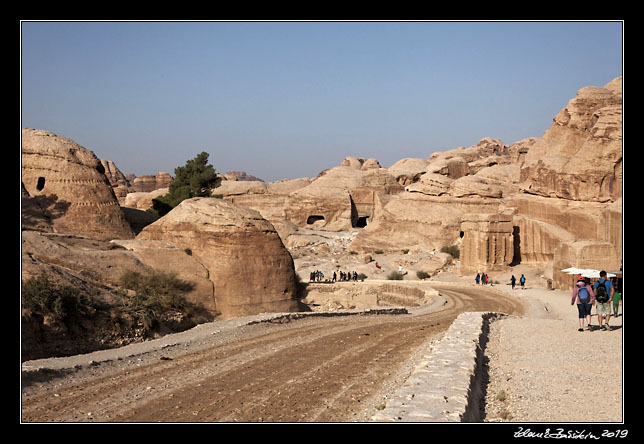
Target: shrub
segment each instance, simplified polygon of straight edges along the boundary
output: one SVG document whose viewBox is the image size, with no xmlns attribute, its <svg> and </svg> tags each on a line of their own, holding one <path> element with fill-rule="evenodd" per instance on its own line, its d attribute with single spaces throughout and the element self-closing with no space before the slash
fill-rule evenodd
<svg viewBox="0 0 644 444">
<path fill-rule="evenodd" d="M 368 276 L 363 273 L 359 273 L 357 276 L 357 279 L 362 281 L 368 278 Z"/>
<path fill-rule="evenodd" d="M 193 306 L 184 298 L 183 293 L 190 291 L 193 285 L 185 281 L 178 279 L 175 273 L 167 273 L 155 271 L 148 274 L 143 274 L 133 271 L 127 271 L 120 278 L 120 282 L 122 286 L 135 292 L 135 296 L 128 302 L 129 307 L 135 310 L 139 309 L 150 310 L 154 311 L 159 310 L 176 309 L 189 311 Z"/>
<path fill-rule="evenodd" d="M 403 280 L 403 274 L 400 273 L 396 271 L 392 271 L 387 277 L 388 280 Z"/>
<path fill-rule="evenodd" d="M 191 290 L 193 286 L 188 282 L 178 279 L 174 273 L 165 273 L 156 271 L 146 274 L 130 271 L 126 271 L 119 280 L 122 286 L 134 292 L 133 296 L 124 296 L 124 310 L 138 319 L 146 330 L 155 330 L 159 324 L 159 320 L 164 318 L 167 313 L 173 311 L 184 313 L 194 323 L 199 323 L 203 317 L 201 313 L 202 307 L 187 301 L 183 293 Z"/>
<path fill-rule="evenodd" d="M 424 271 L 417 271 L 416 274 L 419 279 L 426 279 L 432 276 L 428 273 Z"/>
<path fill-rule="evenodd" d="M 56 320 L 64 321 L 75 316 L 92 316 L 96 311 L 96 307 L 92 299 L 77 288 L 67 285 L 55 285 L 44 275 L 35 278 L 31 278 L 23 282 L 21 295 L 23 307 L 35 313 L 52 316 Z"/>
<path fill-rule="evenodd" d="M 460 256 L 460 251 L 457 245 L 453 245 L 451 246 L 445 246 L 440 249 L 440 251 L 446 253 L 450 254 L 453 258 L 459 258 Z"/>
</svg>

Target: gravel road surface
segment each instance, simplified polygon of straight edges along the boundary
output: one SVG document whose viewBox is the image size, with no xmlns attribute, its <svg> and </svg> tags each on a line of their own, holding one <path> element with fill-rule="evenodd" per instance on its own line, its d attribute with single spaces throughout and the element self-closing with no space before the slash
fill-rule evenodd
<svg viewBox="0 0 644 444">
<path fill-rule="evenodd" d="M 22 422 L 337 422 L 368 421 L 387 398 L 408 376 L 419 357 L 427 353 L 433 341 L 438 340 L 454 319 L 463 311 L 497 311 L 520 316 L 525 312 L 524 303 L 514 295 L 468 285 L 430 283 L 441 294 L 431 306 L 403 315 L 360 315 L 301 319 L 280 323 L 265 322 L 250 325 L 212 324 L 185 334 L 180 342 L 164 337 L 153 345 L 142 343 L 140 352 L 110 351 L 112 358 L 102 354 L 100 359 L 85 356 L 25 362 L 22 381 Z"/>
</svg>

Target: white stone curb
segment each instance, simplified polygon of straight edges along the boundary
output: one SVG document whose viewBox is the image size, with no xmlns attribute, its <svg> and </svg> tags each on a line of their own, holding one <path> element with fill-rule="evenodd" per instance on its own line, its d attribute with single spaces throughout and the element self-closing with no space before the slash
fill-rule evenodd
<svg viewBox="0 0 644 444">
<path fill-rule="evenodd" d="M 468 312 L 460 314 L 446 332 L 444 336 L 433 348 L 430 354 L 419 363 L 403 386 L 395 392 L 384 408 L 370 419 L 376 422 L 476 422 L 480 420 L 480 404 L 482 396 L 483 350 L 487 337 L 489 319 L 498 314 L 485 312 Z"/>
</svg>

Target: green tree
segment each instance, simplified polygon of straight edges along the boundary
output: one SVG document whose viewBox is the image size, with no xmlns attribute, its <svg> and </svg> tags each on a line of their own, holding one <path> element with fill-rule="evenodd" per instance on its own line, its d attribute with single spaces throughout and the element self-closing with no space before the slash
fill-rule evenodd
<svg viewBox="0 0 644 444">
<path fill-rule="evenodd" d="M 220 185 L 221 178 L 217 176 L 215 170 L 212 165 L 208 165 L 208 160 L 209 154 L 205 152 L 201 152 L 194 159 L 188 160 L 184 166 L 175 168 L 174 172 L 175 176 L 169 187 L 169 193 L 163 196 L 160 196 L 152 200 L 152 211 L 161 216 L 166 214 L 184 200 L 193 197 L 207 197 L 211 196 L 211 191 Z"/>
</svg>

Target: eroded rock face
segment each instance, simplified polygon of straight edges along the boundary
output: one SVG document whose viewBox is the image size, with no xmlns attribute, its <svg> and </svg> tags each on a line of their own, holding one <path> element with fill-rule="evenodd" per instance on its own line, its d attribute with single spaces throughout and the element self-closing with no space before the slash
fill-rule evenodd
<svg viewBox="0 0 644 444">
<path fill-rule="evenodd" d="M 189 249 L 191 253 L 208 271 L 214 286 L 214 296 L 217 309 L 224 318 L 256 314 L 264 312 L 297 311 L 295 273 L 293 259 L 284 246 L 274 227 L 256 211 L 235 205 L 221 199 L 211 198 L 193 198 L 184 201 L 164 217 L 143 229 L 136 239 L 167 240 L 184 249 Z"/>
<path fill-rule="evenodd" d="M 110 183 L 114 187 L 120 187 L 127 188 L 129 185 L 129 181 L 126 177 L 115 164 L 113 161 L 99 159 L 105 171 L 105 174 Z"/>
<path fill-rule="evenodd" d="M 395 195 L 402 192 L 403 188 L 385 168 L 380 168 L 375 160 L 371 159 L 363 162 L 357 158 L 347 157 L 341 165 L 330 169 L 322 173 L 308 185 L 290 194 L 285 202 L 284 213 L 285 217 L 300 227 L 308 227 L 321 228 L 331 231 L 347 230 L 356 227 L 365 226 L 373 220 L 378 200 L 383 197 Z"/>
<path fill-rule="evenodd" d="M 33 203 L 37 204 L 47 216 L 54 232 L 81 234 L 101 239 L 120 238 L 133 238 L 134 234 L 124 216 L 114 192 L 105 174 L 104 167 L 94 153 L 84 148 L 73 141 L 47 131 L 32 129 L 22 129 L 22 182 Z"/>
<path fill-rule="evenodd" d="M 621 76 L 603 87 L 586 87 L 579 90 L 576 96 L 554 117 L 552 125 L 531 148 L 521 170 L 521 180 L 524 184 L 523 188 L 525 192 L 542 196 L 582 201 L 611 202 L 622 196 L 622 107 Z"/>
</svg>

